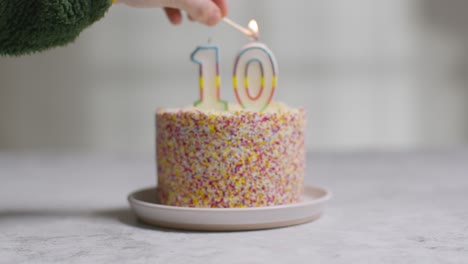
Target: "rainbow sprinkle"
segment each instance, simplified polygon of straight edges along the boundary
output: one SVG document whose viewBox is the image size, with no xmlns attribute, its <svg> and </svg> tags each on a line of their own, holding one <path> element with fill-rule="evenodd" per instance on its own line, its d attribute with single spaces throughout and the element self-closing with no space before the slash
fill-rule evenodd
<svg viewBox="0 0 468 264">
<path fill-rule="evenodd" d="M 303 191 L 303 182 L 305 170 L 305 146 L 304 142 L 305 122 L 305 111 L 301 109 L 290 109 L 283 105 L 273 103 L 266 112 L 254 112 L 230 106 L 231 111 L 209 111 L 193 108 L 171 109 L 159 110 L 156 115 L 156 138 L 158 185 L 158 197 L 161 203 L 174 206 L 195 207 L 255 207 L 288 204 L 300 201 Z"/>
</svg>

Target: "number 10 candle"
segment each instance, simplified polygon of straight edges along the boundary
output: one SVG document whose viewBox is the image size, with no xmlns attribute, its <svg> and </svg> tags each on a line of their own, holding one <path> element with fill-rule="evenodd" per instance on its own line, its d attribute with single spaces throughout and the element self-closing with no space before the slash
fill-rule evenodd
<svg viewBox="0 0 468 264">
<path fill-rule="evenodd" d="M 253 111 L 263 111 L 267 108 L 273 97 L 277 83 L 277 64 L 273 54 L 266 45 L 257 41 L 258 31 L 258 27 L 255 20 L 251 20 L 249 25 L 251 36 L 255 41 L 244 46 L 236 57 L 233 69 L 233 86 L 236 98 L 239 104 L 245 109 Z M 201 46 L 194 51 L 191 56 L 192 61 L 199 64 L 200 72 L 199 82 L 200 84 L 200 99 L 194 105 L 200 109 L 228 110 L 227 103 L 220 98 L 219 56 L 217 46 Z"/>
</svg>

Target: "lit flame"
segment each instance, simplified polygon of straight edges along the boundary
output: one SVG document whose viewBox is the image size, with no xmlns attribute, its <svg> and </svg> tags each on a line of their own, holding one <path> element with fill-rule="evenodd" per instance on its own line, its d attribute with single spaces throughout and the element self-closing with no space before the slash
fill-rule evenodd
<svg viewBox="0 0 468 264">
<path fill-rule="evenodd" d="M 253 19 L 251 20 L 250 21 L 248 25 L 249 28 L 252 32 L 254 36 L 254 37 L 258 36 L 258 33 L 259 31 L 257 22 Z"/>
</svg>

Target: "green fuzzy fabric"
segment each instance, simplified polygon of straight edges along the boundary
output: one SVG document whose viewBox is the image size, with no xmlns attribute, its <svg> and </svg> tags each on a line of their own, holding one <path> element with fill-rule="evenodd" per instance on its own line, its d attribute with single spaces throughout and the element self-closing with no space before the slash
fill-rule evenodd
<svg viewBox="0 0 468 264">
<path fill-rule="evenodd" d="M 53 47 L 66 45 L 74 40 L 82 31 L 93 23 L 101 18 L 112 4 L 111 0 L 0 0 L 0 55 L 11 55 L 16 56 L 45 50 Z"/>
</svg>

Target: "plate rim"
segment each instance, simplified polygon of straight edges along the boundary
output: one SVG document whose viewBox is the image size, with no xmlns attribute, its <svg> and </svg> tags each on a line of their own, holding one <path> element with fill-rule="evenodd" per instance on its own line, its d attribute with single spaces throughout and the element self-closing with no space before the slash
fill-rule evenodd
<svg viewBox="0 0 468 264">
<path fill-rule="evenodd" d="M 228 224 L 195 224 L 191 223 L 169 222 L 146 218 L 138 217 L 143 223 L 164 228 L 167 228 L 179 230 L 200 231 L 209 231 L 222 232 L 229 231 L 227 232 L 238 231 L 265 230 L 268 229 L 282 228 L 292 226 L 299 225 L 314 221 L 322 216 L 323 212 L 318 213 L 304 218 L 293 219 L 284 221 L 275 221 L 259 223 Z"/>
<path fill-rule="evenodd" d="M 166 205 L 144 201 L 136 198 L 135 195 L 142 192 L 151 190 L 157 188 L 157 186 L 148 187 L 139 189 L 130 193 L 127 197 L 127 200 L 133 208 L 133 204 L 146 207 L 155 209 L 156 208 L 166 210 L 178 211 L 205 212 L 234 212 L 257 211 L 264 211 L 280 209 L 289 208 L 293 208 L 300 207 L 308 205 L 315 205 L 323 203 L 331 199 L 333 195 L 329 188 L 312 185 L 304 185 L 304 192 L 306 192 L 306 189 L 313 189 L 318 190 L 324 193 L 324 195 L 316 199 L 308 201 L 303 201 L 296 203 L 281 205 L 269 206 L 253 207 L 231 208 L 218 208 L 196 207 L 186 207 Z"/>
</svg>

